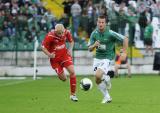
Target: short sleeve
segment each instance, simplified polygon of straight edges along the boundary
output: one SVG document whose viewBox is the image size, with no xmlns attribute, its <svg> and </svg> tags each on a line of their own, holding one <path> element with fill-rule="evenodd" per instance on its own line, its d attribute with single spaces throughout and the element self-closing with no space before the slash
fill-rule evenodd
<svg viewBox="0 0 160 113">
<path fill-rule="evenodd" d="M 111 35 L 112 36 L 116 39 L 120 41 L 123 41 L 125 38 L 126 37 L 122 35 L 111 30 L 109 30 L 109 31 Z"/>
<path fill-rule="evenodd" d="M 72 35 L 69 30 L 66 30 L 66 32 L 67 40 L 70 42 L 74 41 L 73 40 Z"/>
<path fill-rule="evenodd" d="M 49 34 L 47 34 L 42 42 L 41 46 L 42 44 L 42 47 L 46 47 L 44 48 L 49 49 L 50 44 L 51 40 L 50 42 L 50 37 L 47 35 Z"/>
</svg>

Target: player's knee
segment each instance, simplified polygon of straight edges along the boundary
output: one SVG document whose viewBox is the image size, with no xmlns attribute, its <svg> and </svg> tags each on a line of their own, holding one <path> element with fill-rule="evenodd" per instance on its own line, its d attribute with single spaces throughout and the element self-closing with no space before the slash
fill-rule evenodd
<svg viewBox="0 0 160 113">
<path fill-rule="evenodd" d="M 60 80 L 65 82 L 67 79 L 66 77 L 59 77 Z"/>
<path fill-rule="evenodd" d="M 64 82 L 68 79 L 64 78 L 66 79 L 62 79 L 63 83 Z"/>
<path fill-rule="evenodd" d="M 96 82 L 95 80 L 96 84 L 100 84 L 101 82 L 101 75 L 97 74 L 96 75 Z"/>
<path fill-rule="evenodd" d="M 100 84 L 101 82 L 101 78 L 96 78 L 95 82 L 97 83 L 95 84 Z"/>
<path fill-rule="evenodd" d="M 75 71 L 74 70 L 69 72 L 70 73 L 70 77 L 75 76 Z"/>
<path fill-rule="evenodd" d="M 59 73 L 58 76 L 61 81 L 66 81 L 67 79 L 66 75 L 63 73 Z"/>
</svg>

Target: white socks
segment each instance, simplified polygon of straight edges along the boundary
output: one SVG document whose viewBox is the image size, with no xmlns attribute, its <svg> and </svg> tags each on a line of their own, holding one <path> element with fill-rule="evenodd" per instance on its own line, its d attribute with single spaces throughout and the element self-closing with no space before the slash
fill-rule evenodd
<svg viewBox="0 0 160 113">
<path fill-rule="evenodd" d="M 103 80 L 98 86 L 99 89 L 102 93 L 104 97 L 106 96 L 110 98 L 109 92 L 108 91 L 106 87 L 106 85 Z"/>
<path fill-rule="evenodd" d="M 101 82 L 98 86 L 99 90 L 101 91 L 104 96 L 106 96 L 110 97 L 108 91 L 108 89 L 111 89 L 111 85 L 110 78 L 108 75 L 103 75 L 102 77 L 102 81 Z"/>
<path fill-rule="evenodd" d="M 102 81 L 109 82 L 110 82 L 110 76 L 108 75 L 103 74 L 102 79 Z"/>
</svg>

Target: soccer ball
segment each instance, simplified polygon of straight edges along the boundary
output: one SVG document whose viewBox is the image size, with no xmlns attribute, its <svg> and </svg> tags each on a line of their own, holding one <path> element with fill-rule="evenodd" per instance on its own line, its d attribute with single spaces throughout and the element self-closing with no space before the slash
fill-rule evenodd
<svg viewBox="0 0 160 113">
<path fill-rule="evenodd" d="M 91 89 L 92 89 L 93 85 L 92 81 L 88 78 L 83 78 L 80 82 L 80 88 L 85 91 L 87 91 Z"/>
</svg>

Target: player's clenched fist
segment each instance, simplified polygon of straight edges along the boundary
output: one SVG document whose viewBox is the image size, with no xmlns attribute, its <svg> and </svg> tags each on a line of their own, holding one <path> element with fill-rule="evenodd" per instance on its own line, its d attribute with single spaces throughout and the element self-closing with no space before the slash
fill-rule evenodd
<svg viewBox="0 0 160 113">
<path fill-rule="evenodd" d="M 127 54 L 125 50 L 120 50 L 120 59 L 121 61 L 125 61 L 127 56 Z"/>
<path fill-rule="evenodd" d="M 100 41 L 98 39 L 94 44 L 94 45 L 96 48 L 100 46 Z"/>
<path fill-rule="evenodd" d="M 55 52 L 51 53 L 47 56 L 50 58 L 55 58 L 55 53 L 53 53 Z"/>
</svg>

